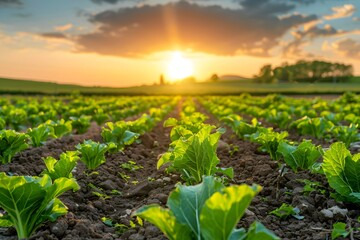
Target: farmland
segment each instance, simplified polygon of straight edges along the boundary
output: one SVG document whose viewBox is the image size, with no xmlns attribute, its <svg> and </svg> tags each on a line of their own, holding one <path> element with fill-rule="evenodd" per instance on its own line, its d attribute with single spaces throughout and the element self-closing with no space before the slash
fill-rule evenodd
<svg viewBox="0 0 360 240">
<path fill-rule="evenodd" d="M 44 239 L 242 239 L 331 239 L 360 239 L 359 223 L 360 183 L 359 148 L 360 96 L 352 93 L 347 93 L 331 98 L 314 98 L 290 97 L 274 94 L 259 97 L 248 94 L 233 96 L 105 96 L 8 96 L 0 98 L 0 191 L 0 229 L 0 238 L 8 240 L 17 238 Z M 221 231 L 216 226 L 222 225 Z"/>
</svg>

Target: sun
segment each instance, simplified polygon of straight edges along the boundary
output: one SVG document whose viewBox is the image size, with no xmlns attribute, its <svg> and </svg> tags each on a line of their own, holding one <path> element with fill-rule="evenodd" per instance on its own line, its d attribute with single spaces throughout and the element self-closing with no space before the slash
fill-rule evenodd
<svg viewBox="0 0 360 240">
<path fill-rule="evenodd" d="M 188 77 L 192 76 L 194 72 L 194 66 L 192 61 L 188 59 L 183 57 L 182 53 L 178 51 L 172 52 L 172 56 L 167 69 L 168 75 L 171 81 L 174 81 L 181 80 Z"/>
</svg>

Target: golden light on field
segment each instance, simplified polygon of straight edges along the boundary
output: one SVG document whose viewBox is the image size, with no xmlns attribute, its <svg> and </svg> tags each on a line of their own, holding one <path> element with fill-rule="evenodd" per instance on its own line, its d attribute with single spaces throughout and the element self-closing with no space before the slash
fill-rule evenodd
<svg viewBox="0 0 360 240">
<path fill-rule="evenodd" d="M 192 76 L 194 72 L 194 66 L 193 62 L 189 59 L 185 58 L 181 52 L 177 51 L 176 51 L 172 53 L 172 54 L 170 62 L 168 64 L 167 72 L 170 79 L 172 81 L 182 80 L 183 79 Z"/>
</svg>

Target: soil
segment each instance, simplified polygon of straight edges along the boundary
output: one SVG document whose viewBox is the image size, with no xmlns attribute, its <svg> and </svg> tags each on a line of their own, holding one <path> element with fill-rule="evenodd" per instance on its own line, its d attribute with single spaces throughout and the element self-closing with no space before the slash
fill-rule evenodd
<svg viewBox="0 0 360 240">
<path fill-rule="evenodd" d="M 175 174 L 170 175 L 161 170 L 156 170 L 156 165 L 159 155 L 167 151 L 170 141 L 169 136 L 170 128 L 164 128 L 161 121 L 152 131 L 142 136 L 139 142 L 125 148 L 123 152 L 107 155 L 107 161 L 94 172 L 87 172 L 84 163 L 79 162 L 74 175 L 82 189 L 76 192 L 68 192 L 60 197 L 69 210 L 67 215 L 59 218 L 56 222 L 44 224 L 30 239 L 155 239 L 167 239 L 155 226 L 145 222 L 142 227 L 136 220 L 130 216 L 132 212 L 143 205 L 155 203 L 165 206 L 169 194 L 180 180 L 179 176 Z M 269 155 L 258 151 L 258 145 L 238 138 L 231 130 L 227 129 L 226 133 L 222 135 L 218 150 L 218 155 L 221 167 L 230 167 L 234 169 L 235 176 L 230 184 L 259 184 L 264 188 L 252 202 L 247 212 L 237 226 L 248 228 L 255 219 L 259 221 L 283 239 L 299 239 L 310 240 L 331 239 L 332 224 L 338 221 L 346 222 L 354 228 L 360 227 L 356 219 L 360 214 L 356 206 L 343 204 L 335 201 L 329 196 L 329 187 L 324 176 L 312 174 L 307 171 L 302 171 L 295 173 L 290 170 L 280 175 L 278 162 L 271 160 Z M 45 146 L 26 150 L 16 156 L 10 164 L 0 166 L 0 171 L 13 173 L 17 175 L 39 175 L 45 167 L 41 158 L 48 156 L 58 157 L 63 151 L 75 150 L 75 145 L 86 139 L 101 141 L 100 127 L 93 125 L 86 134 L 69 136 L 47 142 Z M 298 220 L 292 217 L 281 219 L 268 213 L 279 207 L 283 202 L 299 208 L 304 219 Z M 326 191 L 324 195 L 317 191 L 313 191 L 306 195 L 302 191 L 304 184 L 298 179 L 306 179 L 319 182 Z M 323 215 L 320 211 L 334 206 L 348 210 L 347 216 L 336 214 L 330 218 Z M 0 239 L 11 240 L 16 238 L 16 231 L 12 228 L 0 228 Z M 126 163 L 131 160 L 143 168 L 132 171 L 121 168 L 121 164 Z M 209 116 L 208 123 L 221 126 L 218 120 L 199 105 L 198 110 Z M 126 225 L 118 228 L 105 225 L 102 221 L 103 217 L 111 219 L 113 223 Z M 179 117 L 180 105 L 166 117 Z M 291 137 L 300 141 L 303 137 L 294 132 Z M 353 239 L 360 239 L 360 233 L 356 230 L 353 235 Z M 126 174 L 129 178 L 125 180 L 120 175 Z M 101 197 L 97 196 L 93 192 L 102 193 Z M 317 144 L 329 144 L 318 140 Z M 134 223 L 135 227 L 130 227 L 130 220 Z"/>
</svg>

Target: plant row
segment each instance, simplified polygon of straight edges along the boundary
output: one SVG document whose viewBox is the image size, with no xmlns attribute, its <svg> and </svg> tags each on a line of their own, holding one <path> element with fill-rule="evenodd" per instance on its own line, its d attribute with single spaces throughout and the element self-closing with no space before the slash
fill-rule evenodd
<svg viewBox="0 0 360 240">
<path fill-rule="evenodd" d="M 158 161 L 157 168 L 165 166 L 168 172 L 178 172 L 187 185 L 178 184 L 170 194 L 167 201 L 167 209 L 155 204 L 142 207 L 132 214 L 141 217 L 155 225 L 170 239 L 243 239 L 278 239 L 275 235 L 256 220 L 247 230 L 243 228 L 238 229 L 236 226 L 254 197 L 261 191 L 261 187 L 257 185 L 249 186 L 244 184 L 240 185 L 226 186 L 227 178 L 233 178 L 233 168 L 226 169 L 218 167 L 220 161 L 216 153 L 217 145 L 223 130 L 204 123 L 207 117 L 195 110 L 195 104 L 189 99 L 183 103 L 179 120 L 171 118 L 164 122 L 165 127 L 172 127 L 170 135 L 171 143 L 168 150 Z"/>
</svg>

